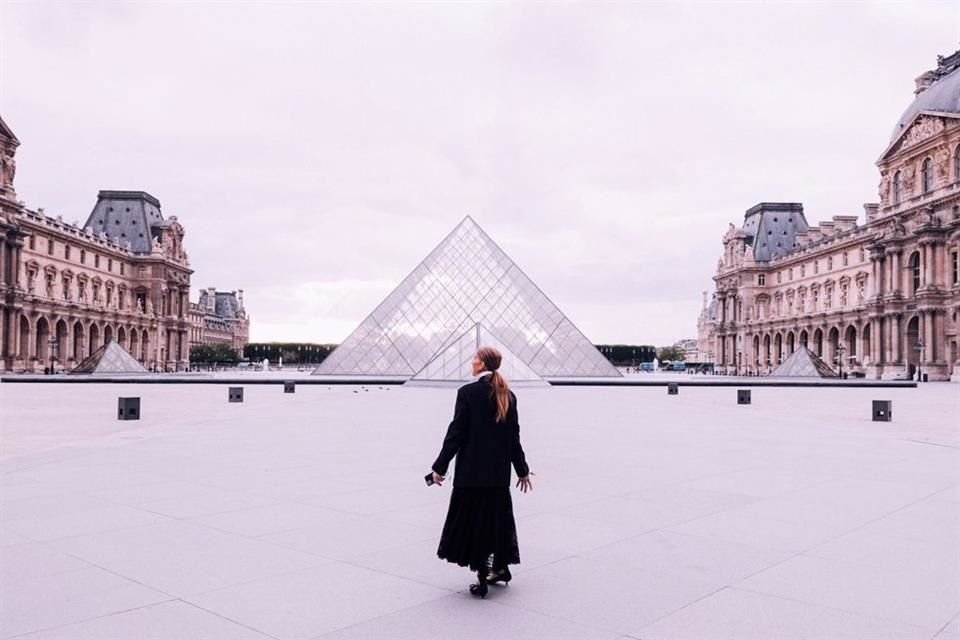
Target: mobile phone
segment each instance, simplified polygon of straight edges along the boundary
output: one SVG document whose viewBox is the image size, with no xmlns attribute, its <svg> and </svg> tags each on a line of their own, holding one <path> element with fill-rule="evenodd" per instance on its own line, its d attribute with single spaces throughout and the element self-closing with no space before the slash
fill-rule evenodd
<svg viewBox="0 0 960 640">
<path fill-rule="evenodd" d="M 434 484 L 433 477 L 433 472 L 429 472 L 424 478 L 427 486 L 431 486 Z"/>
</svg>

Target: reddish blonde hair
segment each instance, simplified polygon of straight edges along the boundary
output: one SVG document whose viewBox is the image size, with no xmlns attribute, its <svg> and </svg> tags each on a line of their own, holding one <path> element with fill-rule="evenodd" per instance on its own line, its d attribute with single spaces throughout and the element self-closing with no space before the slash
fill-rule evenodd
<svg viewBox="0 0 960 640">
<path fill-rule="evenodd" d="M 487 371 L 491 371 L 490 381 L 492 388 L 492 396 L 495 398 L 497 407 L 496 416 L 496 422 L 503 422 L 506 418 L 509 407 L 510 395 L 508 382 L 498 370 L 502 361 L 502 356 L 500 352 L 493 347 L 485 346 L 478 350 L 476 356 L 484 365 Z"/>
</svg>

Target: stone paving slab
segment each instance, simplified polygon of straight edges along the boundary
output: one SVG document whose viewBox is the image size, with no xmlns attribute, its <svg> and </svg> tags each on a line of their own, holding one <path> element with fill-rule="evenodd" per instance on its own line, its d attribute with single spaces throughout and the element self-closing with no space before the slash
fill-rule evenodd
<svg viewBox="0 0 960 640">
<path fill-rule="evenodd" d="M 470 573 L 434 557 L 450 486 L 426 488 L 421 479 L 438 451 L 454 403 L 452 389 L 304 385 L 291 395 L 274 385 L 250 386 L 242 404 L 227 405 L 225 385 L 0 385 L 0 638 L 122 639 L 136 638 L 367 638 L 482 637 L 611 639 L 864 638 L 957 639 L 960 628 L 960 387 L 932 382 L 915 388 L 756 388 L 751 406 L 736 406 L 735 389 L 685 387 L 674 397 L 661 388 L 518 388 L 524 444 L 534 472 L 535 492 L 515 497 L 522 562 L 510 587 L 495 587 L 485 602 L 466 593 Z M 142 397 L 143 420 L 123 423 L 114 419 L 118 395 Z M 871 399 L 893 400 L 895 422 L 874 424 L 870 418 Z"/>
</svg>

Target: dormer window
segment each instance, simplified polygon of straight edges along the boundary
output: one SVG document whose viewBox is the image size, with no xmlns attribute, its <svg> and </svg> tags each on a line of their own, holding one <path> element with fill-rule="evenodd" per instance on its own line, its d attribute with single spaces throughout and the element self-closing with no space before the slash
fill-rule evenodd
<svg viewBox="0 0 960 640">
<path fill-rule="evenodd" d="M 930 193 L 933 189 L 933 164 L 931 158 L 927 158 L 923 161 L 921 170 L 922 184 L 922 189 L 923 193 Z"/>
<path fill-rule="evenodd" d="M 900 204 L 902 199 L 902 175 L 901 171 L 897 171 L 894 176 L 893 183 L 893 204 Z"/>
</svg>

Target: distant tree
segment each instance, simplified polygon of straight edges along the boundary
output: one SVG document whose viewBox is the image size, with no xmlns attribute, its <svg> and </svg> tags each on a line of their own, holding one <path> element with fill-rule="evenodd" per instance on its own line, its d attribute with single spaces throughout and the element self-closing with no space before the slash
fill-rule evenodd
<svg viewBox="0 0 960 640">
<path fill-rule="evenodd" d="M 674 362 L 685 360 L 685 351 L 677 345 L 673 345 L 671 346 L 661 347 L 658 351 L 658 359 L 661 363 L 665 361 Z"/>
<path fill-rule="evenodd" d="M 653 346 L 645 345 L 594 345 L 611 363 L 617 366 L 635 366 L 644 362 L 652 362 L 656 354 L 656 350 Z"/>
<path fill-rule="evenodd" d="M 208 363 L 213 362 L 213 351 L 211 347 L 206 345 L 198 345 L 190 348 L 190 363 Z"/>
<path fill-rule="evenodd" d="M 259 362 L 266 359 L 276 364 L 282 356 L 284 364 L 319 364 L 337 345 L 306 343 L 250 343 L 244 347 L 244 358 L 252 361 Z"/>
<path fill-rule="evenodd" d="M 190 359 L 191 363 L 201 363 L 205 364 L 222 363 L 236 363 L 239 359 L 237 353 L 230 345 L 224 344 L 219 344 L 215 345 L 198 345 L 191 348 L 190 353 Z"/>
</svg>

